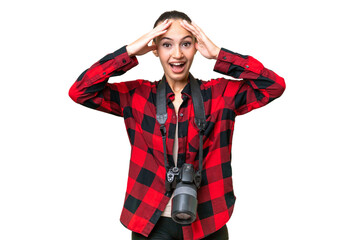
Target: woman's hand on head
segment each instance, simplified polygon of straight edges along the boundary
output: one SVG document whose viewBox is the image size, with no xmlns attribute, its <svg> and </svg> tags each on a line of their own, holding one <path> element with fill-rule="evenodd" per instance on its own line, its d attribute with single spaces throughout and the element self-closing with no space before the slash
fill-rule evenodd
<svg viewBox="0 0 360 240">
<path fill-rule="evenodd" d="M 150 41 L 159 36 L 165 33 L 173 21 L 167 19 L 163 22 L 158 25 L 153 29 L 151 31 L 144 35 L 134 42 L 126 46 L 127 52 L 130 57 L 143 55 L 153 50 L 156 50 L 156 45 L 154 44 L 149 46 Z"/>
<path fill-rule="evenodd" d="M 220 48 L 215 45 L 205 34 L 198 26 L 194 23 L 189 24 L 186 20 L 182 20 L 184 21 L 181 21 L 181 25 L 187 30 L 193 34 L 197 40 L 195 44 L 196 49 L 206 58 L 211 59 L 217 59 L 218 55 L 220 51 Z"/>
</svg>

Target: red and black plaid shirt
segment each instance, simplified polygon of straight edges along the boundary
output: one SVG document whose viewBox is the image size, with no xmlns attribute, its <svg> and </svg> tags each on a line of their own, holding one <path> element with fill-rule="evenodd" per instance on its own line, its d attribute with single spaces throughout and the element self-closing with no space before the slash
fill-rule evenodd
<svg viewBox="0 0 360 240">
<path fill-rule="evenodd" d="M 159 81 L 152 82 L 145 80 L 129 81 L 111 84 L 107 82 L 110 77 L 122 74 L 138 64 L 136 57 L 129 58 L 125 47 L 123 47 L 113 53 L 107 55 L 81 74 L 69 91 L 70 97 L 76 102 L 91 108 L 124 117 L 127 132 L 131 145 L 131 153 L 130 166 L 124 205 L 120 220 L 126 227 L 135 232 L 148 236 L 161 215 L 171 196 L 165 189 L 165 175 L 163 145 L 159 125 L 156 119 L 156 88 Z M 198 211 L 196 221 L 190 225 L 183 226 L 184 239 L 200 239 L 214 232 L 224 226 L 232 214 L 235 201 L 232 182 L 231 155 L 232 138 L 234 127 L 235 117 L 265 105 L 280 96 L 285 88 L 284 79 L 262 65 L 259 61 L 250 56 L 244 56 L 222 48 L 218 57 L 214 70 L 220 73 L 244 80 L 231 80 L 220 78 L 207 81 L 198 80 L 203 98 L 207 122 L 204 140 L 204 166 L 202 174 L 202 184 L 198 192 Z M 178 167 L 186 162 L 194 165 L 198 170 L 198 153 L 199 141 L 198 130 L 194 122 L 194 111 L 189 83 L 182 91 L 183 102 L 178 110 Z M 174 94 L 167 83 L 167 112 L 169 116 L 165 125 L 167 130 L 167 152 L 170 165 L 174 167 L 174 162 L 172 157 L 176 123 L 176 116 L 173 104 Z"/>
</svg>

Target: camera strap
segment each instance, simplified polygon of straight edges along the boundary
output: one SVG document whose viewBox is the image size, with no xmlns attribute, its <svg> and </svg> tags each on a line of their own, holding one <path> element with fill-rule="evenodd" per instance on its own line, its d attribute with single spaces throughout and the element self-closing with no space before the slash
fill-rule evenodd
<svg viewBox="0 0 360 240">
<path fill-rule="evenodd" d="M 206 120 L 203 99 L 201 93 L 200 87 L 198 83 L 189 72 L 190 85 L 192 100 L 193 101 L 195 120 L 194 118 L 195 124 L 199 130 L 199 169 L 196 173 L 194 179 L 195 184 L 199 189 L 201 182 L 201 174 L 203 166 L 203 137 L 205 129 L 206 124 Z M 164 157 L 166 173 L 169 169 L 169 163 L 167 158 L 166 145 L 166 132 L 165 123 L 167 119 L 167 112 L 166 89 L 166 79 L 165 75 L 164 75 L 158 86 L 157 90 L 156 101 L 156 118 L 160 125 L 160 129 L 162 136 L 163 145 L 164 151 Z"/>
</svg>

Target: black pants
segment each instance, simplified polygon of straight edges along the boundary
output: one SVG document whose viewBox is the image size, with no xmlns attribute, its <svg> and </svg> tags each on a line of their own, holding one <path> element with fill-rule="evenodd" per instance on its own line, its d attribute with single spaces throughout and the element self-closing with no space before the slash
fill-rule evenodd
<svg viewBox="0 0 360 240">
<path fill-rule="evenodd" d="M 170 218 L 166 217 L 161 217 L 150 234 L 149 237 L 145 237 L 140 234 L 133 232 L 132 235 L 132 240 L 183 240 L 182 236 L 183 232 L 182 231 L 182 225 L 175 222 Z M 205 240 L 228 240 L 228 231 L 226 225 L 214 233 L 202 239 Z"/>
</svg>

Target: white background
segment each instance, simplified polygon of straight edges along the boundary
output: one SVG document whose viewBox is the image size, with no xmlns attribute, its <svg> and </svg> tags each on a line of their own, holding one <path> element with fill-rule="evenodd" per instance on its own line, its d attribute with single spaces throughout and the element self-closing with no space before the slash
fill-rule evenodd
<svg viewBox="0 0 360 240">
<path fill-rule="evenodd" d="M 1 103 L 0 224 L 0 239 L 8 240 L 19 239 L 130 239 L 130 232 L 120 224 L 119 219 L 125 194 L 130 150 L 123 119 L 86 108 L 72 102 L 68 95 L 68 89 L 81 73 L 106 54 L 132 42 L 151 29 L 154 22 L 162 12 L 175 9 L 186 12 L 216 44 L 242 54 L 252 55 L 287 80 L 287 89 L 283 96 L 266 107 L 237 118 L 233 143 L 233 173 L 235 193 L 237 197 L 234 213 L 228 225 L 231 239 L 255 240 L 266 239 L 288 240 L 319 239 L 360 240 L 360 196 L 359 111 L 359 26 L 360 18 L 356 1 L 308 0 L 298 1 L 262 0 L 240 1 L 119 1 L 112 0 L 92 1 L 51 1 L 31 0 L 0 3 L 1 33 Z M 138 58 L 140 65 L 120 77 L 112 78 L 112 82 L 141 78 L 156 80 L 161 78 L 162 70 L 157 58 L 150 54 Z M 205 79 L 221 76 L 212 71 L 215 61 L 206 60 L 198 53 L 191 69 L 194 76 Z"/>
</svg>

